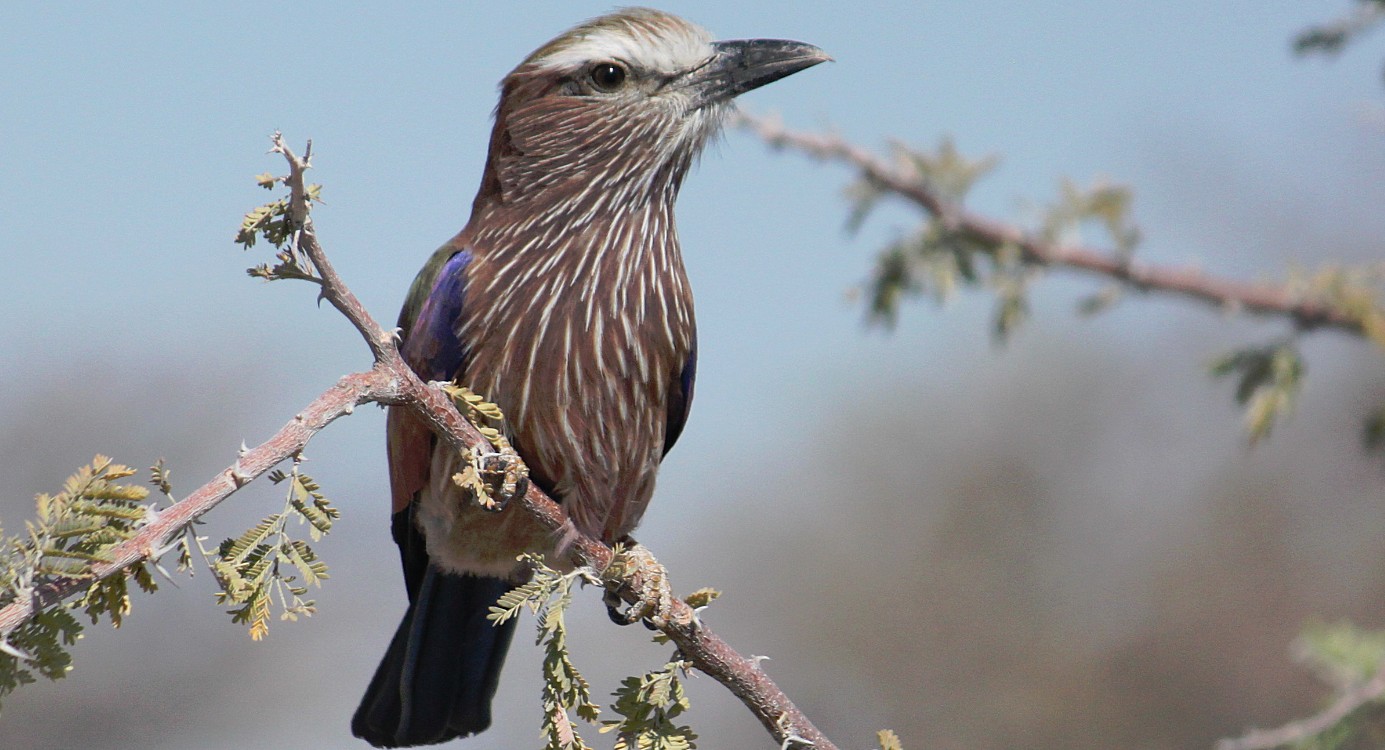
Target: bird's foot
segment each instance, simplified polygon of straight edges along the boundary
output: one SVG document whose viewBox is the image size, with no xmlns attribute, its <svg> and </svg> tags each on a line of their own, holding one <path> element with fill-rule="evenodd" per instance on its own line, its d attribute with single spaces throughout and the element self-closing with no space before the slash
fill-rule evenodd
<svg viewBox="0 0 1385 750">
<path fill-rule="evenodd" d="M 514 450 L 484 451 L 479 446 L 473 446 L 463 470 L 452 477 L 455 483 L 470 492 L 477 505 L 487 511 L 498 512 L 504 509 L 512 498 L 524 495 L 528 487 L 528 469 Z"/>
<path fill-rule="evenodd" d="M 663 627 L 673 619 L 674 597 L 666 570 L 643 545 L 631 541 L 629 545 L 619 547 L 610 564 L 602 574 L 602 580 L 607 589 L 603 598 L 613 622 L 623 625 L 644 621 L 651 629 Z M 619 608 L 627 591 L 633 591 L 637 600 L 622 612 Z"/>
</svg>

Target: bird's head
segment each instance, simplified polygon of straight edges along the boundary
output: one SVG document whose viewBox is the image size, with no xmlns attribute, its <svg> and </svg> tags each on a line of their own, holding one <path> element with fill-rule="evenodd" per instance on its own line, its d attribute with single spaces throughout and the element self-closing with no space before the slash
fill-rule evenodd
<svg viewBox="0 0 1385 750">
<path fill-rule="evenodd" d="M 490 161 L 478 200 L 493 198 L 510 205 L 545 195 L 559 197 L 605 191 L 611 201 L 671 200 L 695 156 L 719 129 L 735 96 L 830 59 L 821 49 L 799 42 L 767 39 L 714 41 L 706 30 L 676 16 L 652 9 L 628 8 L 587 21 L 538 48 L 503 80 L 491 145 Z"/>
</svg>

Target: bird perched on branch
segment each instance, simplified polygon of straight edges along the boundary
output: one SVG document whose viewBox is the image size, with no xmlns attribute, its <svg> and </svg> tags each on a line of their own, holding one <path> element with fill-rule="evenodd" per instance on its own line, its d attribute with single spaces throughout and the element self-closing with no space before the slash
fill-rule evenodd
<svg viewBox="0 0 1385 750">
<path fill-rule="evenodd" d="M 592 19 L 540 47 L 504 78 L 481 185 L 467 226 L 433 255 L 414 281 L 399 319 L 405 360 L 425 380 L 457 380 L 501 407 L 512 444 L 529 468 L 531 480 L 562 504 L 575 530 L 611 543 L 627 539 L 652 496 L 657 468 L 683 428 L 693 394 L 696 352 L 693 304 L 675 229 L 673 206 L 683 180 L 704 144 L 719 130 L 735 96 L 829 59 L 820 49 L 800 42 L 761 39 L 713 42 L 706 30 L 665 12 L 635 8 Z M 392 532 L 401 553 L 410 605 L 352 721 L 353 733 L 380 747 L 436 744 L 481 731 L 490 724 L 490 704 L 515 621 L 494 627 L 485 616 L 501 595 L 527 574 L 515 561 L 521 551 L 551 551 L 563 545 L 514 506 L 494 513 L 479 506 L 451 479 L 467 461 L 433 436 L 421 420 L 397 406 L 388 415 L 388 449 L 393 502 Z"/>
</svg>

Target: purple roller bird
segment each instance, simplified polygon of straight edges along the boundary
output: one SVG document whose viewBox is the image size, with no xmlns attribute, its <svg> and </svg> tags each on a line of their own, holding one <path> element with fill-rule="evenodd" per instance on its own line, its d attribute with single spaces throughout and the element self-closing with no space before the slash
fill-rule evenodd
<svg viewBox="0 0 1385 750">
<path fill-rule="evenodd" d="M 563 504 L 576 530 L 610 543 L 628 538 L 652 496 L 658 465 L 681 433 L 693 395 L 696 349 L 693 306 L 672 212 L 681 183 L 703 146 L 719 130 L 735 96 L 829 59 L 817 47 L 793 41 L 758 39 L 714 42 L 704 29 L 667 13 L 634 7 L 593 19 L 546 43 L 504 78 L 481 185 L 465 229 L 435 252 L 413 282 L 399 319 L 404 358 L 425 380 L 457 380 L 502 407 L 512 442 L 537 485 Z M 393 503 L 392 532 L 401 554 L 410 605 L 351 723 L 354 734 L 381 748 L 434 744 L 482 731 L 491 724 L 490 707 L 515 621 L 496 627 L 486 619 L 489 606 L 527 574 L 515 560 L 524 551 L 550 551 L 561 544 L 514 505 L 496 513 L 479 508 L 451 479 L 465 459 L 434 438 L 425 424 L 403 409 L 389 410 L 388 449 Z"/>
</svg>

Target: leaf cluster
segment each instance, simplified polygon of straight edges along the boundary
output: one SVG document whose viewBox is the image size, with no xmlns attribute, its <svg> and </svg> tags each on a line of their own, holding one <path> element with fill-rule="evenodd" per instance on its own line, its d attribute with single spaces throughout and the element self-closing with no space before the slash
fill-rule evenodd
<svg viewBox="0 0 1385 750">
<path fill-rule="evenodd" d="M 626 677 L 614 694 L 615 700 L 611 710 L 622 718 L 603 722 L 602 732 L 618 732 L 614 750 L 688 750 L 696 747 L 697 736 L 688 726 L 675 723 L 674 719 L 691 707 L 679 675 L 693 666 L 689 662 L 676 657 L 660 668 L 639 676 Z"/>
<path fill-rule="evenodd" d="M 291 535 L 289 522 L 295 520 L 308 525 L 311 538 L 316 541 L 329 531 L 340 513 L 325 497 L 314 480 L 300 470 L 301 456 L 295 458 L 291 472 L 274 471 L 268 477 L 276 484 L 288 482 L 284 509 L 267 517 L 238 537 L 224 539 L 214 554 L 209 566 L 222 590 L 216 594 L 218 603 L 238 605 L 229 611 L 235 623 L 248 625 L 251 638 L 258 641 L 267 635 L 273 608 L 278 605 L 281 620 L 296 620 L 299 615 L 309 616 L 315 612 L 315 602 L 303 598 L 310 589 L 329 577 L 327 567 L 308 543 Z"/>
<path fill-rule="evenodd" d="M 569 711 L 588 723 L 596 722 L 601 709 L 592 699 L 590 685 L 573 663 L 568 649 L 565 613 L 571 601 L 570 578 L 562 577 L 563 584 L 560 591 L 538 612 L 539 630 L 538 640 L 545 650 L 542 665 L 544 684 L 542 700 L 545 713 L 543 732 L 552 750 L 575 750 L 587 748 L 571 721 Z"/>
<path fill-rule="evenodd" d="M 1313 623 L 1307 626 L 1295 642 L 1295 658 L 1308 667 L 1339 695 L 1358 690 L 1377 675 L 1385 664 L 1385 632 L 1360 629 L 1349 622 Z M 1385 744 L 1385 700 L 1378 697 L 1365 701 L 1327 728 L 1287 745 L 1298 750 L 1350 750 L 1379 747 Z"/>
<path fill-rule="evenodd" d="M 1357 267 L 1330 264 L 1314 270 L 1291 269 L 1287 279 L 1287 288 L 1298 298 L 1337 311 L 1359 323 L 1364 337 L 1381 349 L 1385 349 L 1385 306 L 1382 302 L 1382 292 L 1385 288 L 1385 264 L 1379 264 Z"/>
<path fill-rule="evenodd" d="M 1029 317 L 1028 287 L 1041 274 L 1043 265 L 1017 245 L 978 234 L 954 220 L 953 213 L 962 205 L 973 186 L 999 163 L 992 155 L 973 160 L 959 153 L 952 141 L 945 138 L 934 151 L 921 151 L 899 143 L 892 145 L 892 165 L 918 182 L 922 191 L 938 197 L 939 211 L 927 212 L 920 224 L 882 250 L 864 290 L 870 321 L 890 328 L 897 322 L 901 301 L 925 295 L 943 304 L 961 288 L 989 289 L 996 298 L 991 335 L 1001 344 Z M 1101 180 L 1086 189 L 1069 180 L 1062 181 L 1058 200 L 1045 210 L 1035 235 L 1049 243 L 1078 241 L 1088 230 L 1097 229 L 1126 259 L 1132 254 L 1141 237 L 1130 219 L 1131 194 L 1127 188 Z M 857 230 L 884 198 L 894 194 L 894 189 L 864 175 L 846 189 L 849 203 L 848 230 Z M 1092 314 L 1116 302 L 1118 287 L 1111 287 L 1081 304 L 1081 311 Z"/>
<path fill-rule="evenodd" d="M 1236 382 L 1235 399 L 1243 407 L 1247 434 L 1252 444 L 1268 436 L 1274 424 L 1290 413 L 1302 386 L 1306 365 L 1298 347 L 1298 338 L 1311 326 L 1302 325 L 1289 337 L 1266 345 L 1247 347 L 1218 357 L 1209 368 L 1214 377 L 1233 377 Z M 1385 351 L 1385 306 L 1381 302 L 1381 289 L 1385 276 L 1385 266 L 1351 267 L 1330 265 L 1314 270 L 1291 269 L 1285 286 L 1298 299 L 1335 310 L 1357 321 L 1364 337 Z M 1375 450 L 1385 446 L 1385 405 L 1363 419 L 1363 441 L 1367 448 Z"/>
<path fill-rule="evenodd" d="M 1248 438 L 1254 443 L 1269 435 L 1276 420 L 1290 413 L 1302 386 L 1305 365 L 1295 343 L 1291 340 L 1262 347 L 1250 347 L 1222 356 L 1212 363 L 1210 370 L 1214 377 L 1235 377 L 1237 383 L 1235 393 L 1236 402 L 1244 407 L 1244 416 Z"/>
<path fill-rule="evenodd" d="M 535 615 L 538 622 L 537 642 L 544 647 L 543 732 L 546 750 L 591 750 L 578 733 L 573 717 L 594 725 L 600 718 L 600 708 L 592 698 L 591 686 L 574 665 L 568 647 L 565 614 L 572 601 L 572 584 L 579 582 L 601 586 L 601 579 L 586 568 L 563 574 L 547 566 L 540 555 L 525 555 L 520 558 L 533 570 L 531 579 L 502 596 L 487 617 L 498 624 L 517 616 L 525 608 Z M 689 727 L 672 721 L 690 707 L 680 678 L 692 665 L 676 655 L 668 663 L 644 675 L 627 677 L 613 694 L 612 710 L 619 718 L 603 721 L 600 733 L 616 732 L 616 750 L 692 750 L 697 736 Z M 691 605 L 704 607 L 719 595 L 714 589 L 702 589 L 686 598 Z M 668 642 L 660 633 L 653 638 L 657 643 Z"/>
<path fill-rule="evenodd" d="M 903 750 L 903 745 L 896 733 L 888 729 L 877 731 L 877 740 L 880 750 Z"/>
<path fill-rule="evenodd" d="M 1141 236 L 1131 218 L 1132 194 L 1128 188 L 1100 179 L 1086 188 L 1066 179 L 1061 182 L 1057 199 L 1045 208 L 1027 237 L 1049 250 L 1038 252 L 1026 240 L 1001 240 L 1002 233 L 984 231 L 957 217 L 971 187 L 997 164 L 992 156 L 974 160 L 960 154 L 949 139 L 930 152 L 893 143 L 890 164 L 906 184 L 886 183 L 869 170 L 848 188 L 848 229 L 857 230 L 884 197 L 906 195 L 922 212 L 922 222 L 880 251 L 870 279 L 864 285 L 869 321 L 889 327 L 896 323 L 903 300 L 926 295 L 943 304 L 961 288 L 986 289 L 996 298 L 990 331 L 996 343 L 1004 343 L 1029 316 L 1028 289 L 1064 247 L 1106 245 L 1119 267 L 1128 268 Z M 1287 340 L 1241 349 L 1218 358 L 1210 367 L 1215 376 L 1236 378 L 1236 401 L 1243 409 L 1247 435 L 1253 444 L 1268 435 L 1276 422 L 1290 413 L 1301 387 L 1306 366 L 1295 337 L 1321 324 L 1309 312 L 1294 318 L 1295 332 Z M 1310 271 L 1291 269 L 1282 287 L 1297 301 L 1358 323 L 1363 337 L 1385 350 L 1385 263 L 1362 267 L 1331 265 Z M 1127 289 L 1143 289 L 1132 277 L 1113 270 L 1111 283 L 1079 302 L 1078 309 L 1084 316 L 1103 312 L 1118 303 Z M 1385 450 L 1385 408 L 1384 404 L 1366 417 L 1362 435 L 1368 448 Z"/>
<path fill-rule="evenodd" d="M 246 214 L 234 240 L 246 250 L 253 248 L 261 237 L 277 249 L 275 265 L 263 264 L 247 269 L 250 276 L 271 281 L 290 278 L 320 283 L 320 279 L 310 259 L 298 249 L 295 239 L 301 227 L 292 215 L 290 197 L 284 196 L 257 207 Z M 256 183 L 268 190 L 285 183 L 287 178 L 264 173 L 256 177 Z M 313 184 L 305 188 L 309 201 L 320 203 L 321 185 Z"/>
<path fill-rule="evenodd" d="M 572 601 L 572 586 L 575 581 L 599 582 L 588 570 L 580 569 L 564 574 L 547 566 L 540 555 L 524 555 L 520 559 L 528 564 L 532 572 L 531 580 L 504 594 L 490 610 L 487 618 L 497 625 L 517 616 L 522 609 L 529 609 L 538 619 L 537 643 L 545 648 L 542 668 L 544 679 L 542 699 L 543 711 L 543 734 L 547 750 L 591 750 L 578 733 L 572 718 L 573 714 L 587 723 L 596 723 L 601 709 L 592 699 L 590 685 L 573 663 L 568 647 L 565 614 Z"/>
<path fill-rule="evenodd" d="M 1342 621 L 1335 623 L 1314 622 L 1307 625 L 1295 642 L 1294 653 L 1296 660 L 1312 669 L 1319 678 L 1330 685 L 1340 688 L 1355 688 L 1374 677 L 1385 662 L 1385 631 L 1365 630 L 1348 621 Z"/>
<path fill-rule="evenodd" d="M 118 628 L 131 609 L 130 583 L 149 593 L 159 588 L 153 576 L 161 550 L 105 579 L 96 580 L 94 566 L 112 563 L 111 550 L 132 537 L 158 513 L 154 506 L 144 504 L 150 493 L 147 488 L 122 482 L 137 472 L 98 454 L 91 463 L 70 476 L 59 493 L 36 496 L 36 515 L 21 534 L 3 539 L 0 549 L 0 608 L 16 600 L 35 597 L 47 586 L 62 580 L 88 579 L 92 581 L 82 595 L 65 604 L 41 610 L 9 633 L 0 633 L 0 697 L 41 677 L 60 679 L 72 666 L 67 648 L 75 643 L 84 628 L 73 613 L 80 611 L 94 624 L 105 618 Z"/>
<path fill-rule="evenodd" d="M 865 288 L 870 318 L 874 323 L 892 326 L 897 322 L 899 303 L 906 298 L 928 294 L 941 302 L 950 297 L 958 285 L 982 285 L 986 273 L 978 264 L 979 259 L 996 256 L 996 249 L 952 227 L 945 217 L 933 216 L 908 234 L 892 243 L 882 251 L 872 277 Z M 892 162 L 948 202 L 960 204 L 975 183 L 998 165 L 998 159 L 989 156 L 973 160 L 962 155 L 950 139 L 944 139 L 933 152 L 921 151 L 900 143 L 892 144 Z M 883 200 L 894 193 L 888 186 L 864 175 L 845 189 L 849 205 L 847 228 L 854 233 L 859 229 Z M 992 271 L 1005 264 L 1002 259 Z"/>
</svg>

